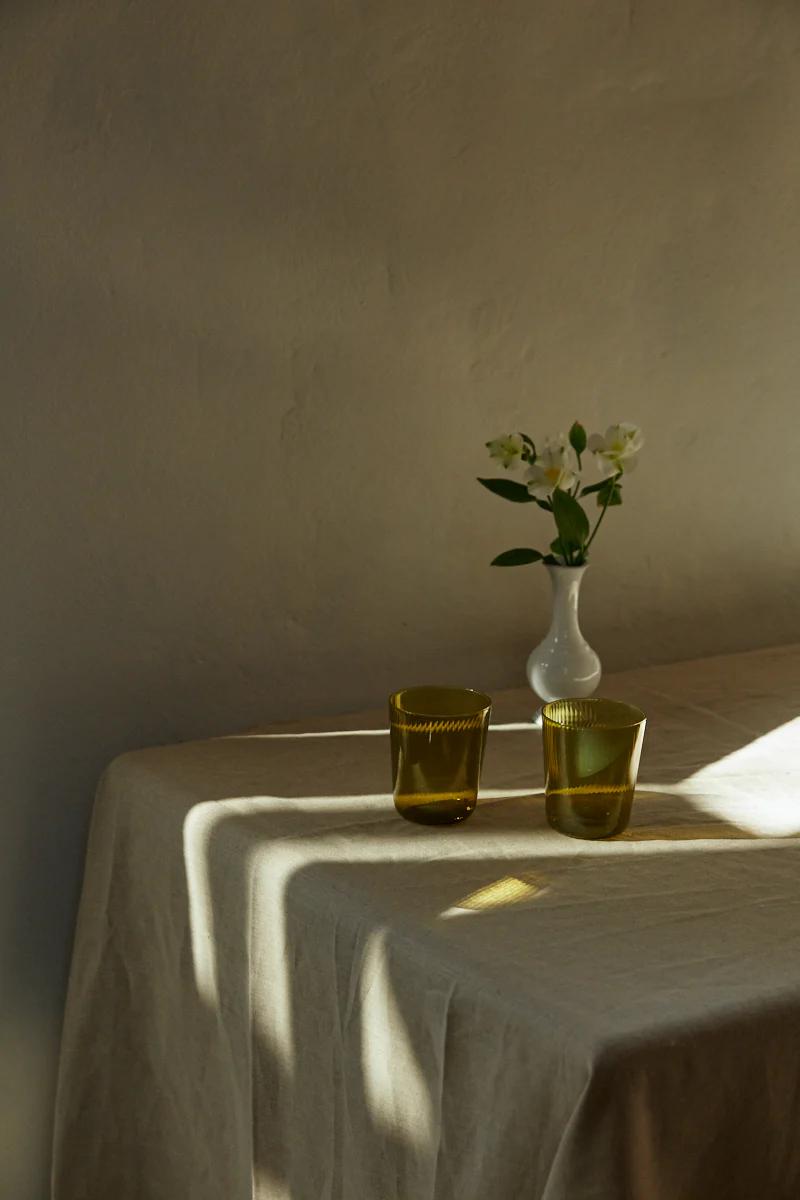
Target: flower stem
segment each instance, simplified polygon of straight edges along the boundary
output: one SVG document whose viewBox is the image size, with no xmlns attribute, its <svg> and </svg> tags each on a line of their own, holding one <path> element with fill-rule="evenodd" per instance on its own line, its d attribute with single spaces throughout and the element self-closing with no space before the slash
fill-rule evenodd
<svg viewBox="0 0 800 1200">
<path fill-rule="evenodd" d="M 574 565 L 570 551 L 568 546 L 564 545 L 563 550 L 564 566 L 570 566 Z M 553 493 L 548 494 L 548 500 L 550 503 L 552 512 L 553 497 Z M 556 523 L 556 531 L 560 541 L 560 533 Z"/>
<path fill-rule="evenodd" d="M 614 487 L 621 476 L 621 472 L 613 477 L 613 485 L 609 488 L 607 497 L 595 527 L 585 545 L 583 549 L 583 556 L 586 557 L 589 549 L 599 529 L 610 503 L 614 491 Z"/>
</svg>

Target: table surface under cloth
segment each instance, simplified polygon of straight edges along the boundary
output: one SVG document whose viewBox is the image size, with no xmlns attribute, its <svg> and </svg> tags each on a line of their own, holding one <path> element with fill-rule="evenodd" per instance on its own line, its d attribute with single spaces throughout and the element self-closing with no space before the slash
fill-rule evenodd
<svg viewBox="0 0 800 1200">
<path fill-rule="evenodd" d="M 627 1200 L 798 1200 L 800 1177 L 800 645 L 630 672 L 605 679 L 601 692 L 639 704 L 649 717 L 632 826 L 615 840 L 591 843 L 561 837 L 545 824 L 540 734 L 524 722 L 533 708 L 530 692 L 497 696 L 478 809 L 465 825 L 442 828 L 415 826 L 396 817 L 388 794 L 389 752 L 384 711 L 126 754 L 112 763 L 100 786 L 94 811 L 64 1028 L 55 1129 L 54 1200 Z"/>
</svg>

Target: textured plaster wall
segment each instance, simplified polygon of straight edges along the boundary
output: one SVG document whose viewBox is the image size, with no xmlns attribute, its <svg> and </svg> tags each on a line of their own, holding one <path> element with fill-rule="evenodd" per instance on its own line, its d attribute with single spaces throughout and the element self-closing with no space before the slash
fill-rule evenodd
<svg viewBox="0 0 800 1200">
<path fill-rule="evenodd" d="M 44 1197 L 55 1050 L 92 787 L 104 763 L 121 748 L 219 731 L 269 718 L 380 702 L 394 683 L 449 678 L 491 688 L 520 682 L 523 659 L 547 625 L 546 581 L 541 570 L 493 572 L 485 564 L 501 548 L 544 539 L 544 514 L 503 504 L 477 488 L 485 438 L 505 429 L 556 430 L 580 414 L 591 427 L 626 418 L 644 425 L 649 446 L 624 508 L 610 514 L 585 586 L 584 627 L 608 668 L 797 639 L 800 244 L 800 12 L 790 0 L 394 0 L 229 0 L 228 4 L 9 0 L 0 7 L 0 365 L 3 586 L 0 590 L 3 838 L 0 844 L 0 1195 L 20 1200 Z"/>
</svg>

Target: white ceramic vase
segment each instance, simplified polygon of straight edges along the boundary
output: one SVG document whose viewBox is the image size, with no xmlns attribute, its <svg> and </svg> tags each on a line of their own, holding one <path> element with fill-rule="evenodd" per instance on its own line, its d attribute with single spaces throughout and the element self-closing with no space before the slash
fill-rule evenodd
<svg viewBox="0 0 800 1200">
<path fill-rule="evenodd" d="M 601 678 L 601 664 L 598 656 L 586 641 L 580 630 L 578 612 L 580 587 L 587 566 L 570 567 L 547 565 L 552 588 L 552 621 L 546 637 L 532 652 L 528 658 L 526 672 L 530 686 L 543 702 L 569 697 L 587 697 L 595 691 Z"/>
</svg>

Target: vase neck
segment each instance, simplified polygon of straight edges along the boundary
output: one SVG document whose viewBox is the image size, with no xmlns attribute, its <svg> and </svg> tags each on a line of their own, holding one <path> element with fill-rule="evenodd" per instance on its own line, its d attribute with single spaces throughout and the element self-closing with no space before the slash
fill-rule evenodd
<svg viewBox="0 0 800 1200">
<path fill-rule="evenodd" d="M 549 566 L 547 568 L 551 583 L 553 595 L 552 619 L 549 632 L 551 636 L 581 636 L 578 613 L 580 588 L 586 566 L 571 567 Z"/>
</svg>

